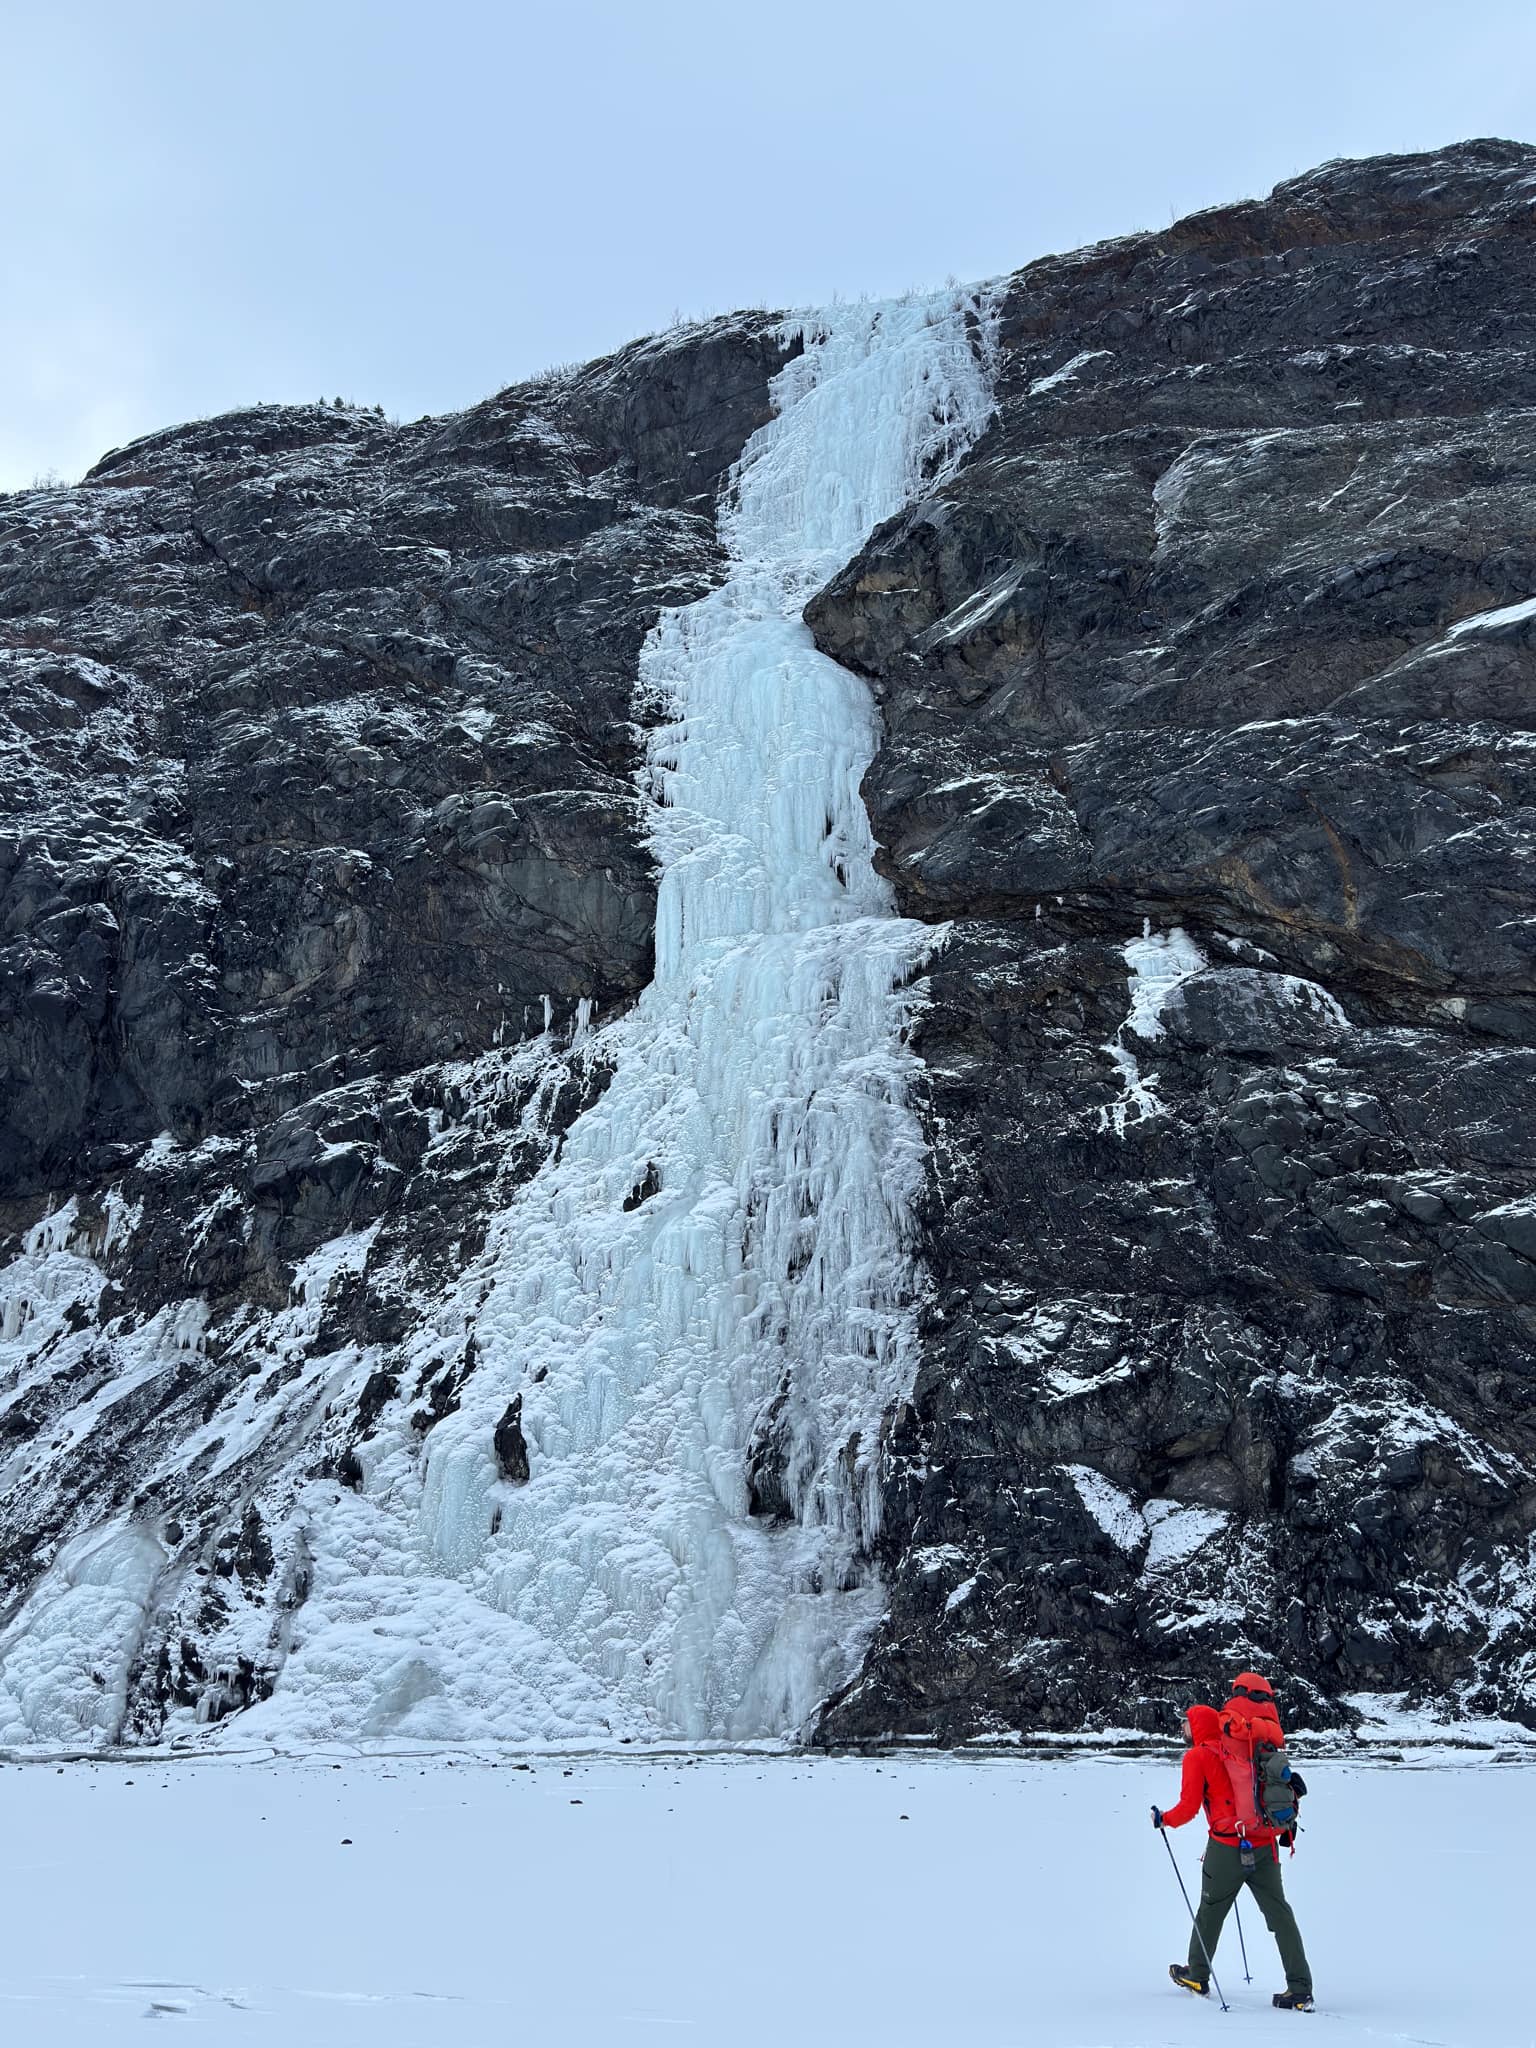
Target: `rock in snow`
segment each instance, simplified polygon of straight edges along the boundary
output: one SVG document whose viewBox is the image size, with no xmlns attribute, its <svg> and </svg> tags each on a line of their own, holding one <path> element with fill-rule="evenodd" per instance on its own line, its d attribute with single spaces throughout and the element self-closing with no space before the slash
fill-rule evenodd
<svg viewBox="0 0 1536 2048">
<path fill-rule="evenodd" d="M 1329 166 L 1254 202 L 1041 264 L 973 294 L 709 322 L 405 429 L 358 408 L 262 406 L 114 450 L 81 484 L 0 503 L 0 1006 L 0 1574 L 0 1743 L 268 1737 L 957 1739 L 1015 1729 L 1155 1725 L 1232 1658 L 1270 1668 L 1314 1726 L 1350 1720 L 1363 1693 L 1534 1723 L 1536 866 L 1536 149 L 1481 141 L 1428 156 Z"/>
</svg>

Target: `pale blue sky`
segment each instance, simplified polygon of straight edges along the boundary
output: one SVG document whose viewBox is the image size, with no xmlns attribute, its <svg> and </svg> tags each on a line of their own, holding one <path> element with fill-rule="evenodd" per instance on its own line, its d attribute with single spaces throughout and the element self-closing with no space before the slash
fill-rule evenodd
<svg viewBox="0 0 1536 2048">
<path fill-rule="evenodd" d="M 1536 9 L 1531 0 L 1114 0 L 1050 7 L 1015 0 L 789 0 L 749 7 L 682 0 L 403 4 L 383 0 L 8 0 L 0 72 L 0 486 L 79 472 L 109 446 L 160 426 L 253 400 L 341 394 L 405 417 L 457 407 L 558 360 L 590 357 L 683 315 L 993 275 L 1038 255 L 1248 194 L 1327 157 L 1427 147 L 1476 133 L 1536 138 Z"/>
</svg>

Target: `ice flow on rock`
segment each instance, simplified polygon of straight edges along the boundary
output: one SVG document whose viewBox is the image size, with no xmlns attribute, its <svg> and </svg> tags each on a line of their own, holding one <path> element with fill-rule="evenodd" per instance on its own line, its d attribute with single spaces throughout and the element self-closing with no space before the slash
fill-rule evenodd
<svg viewBox="0 0 1536 2048">
<path fill-rule="evenodd" d="M 733 567 L 721 589 L 662 620 L 643 657 L 642 690 L 665 714 L 651 748 L 659 893 L 656 982 L 616 1036 L 617 1070 L 603 1101 L 572 1131 L 562 1158 L 507 1218 L 494 1289 L 478 1321 L 483 1359 L 472 1399 L 436 1436 L 426 1477 L 423 1529 L 436 1558 L 604 1683 L 611 1719 L 695 1736 L 768 1732 L 802 1721 L 855 1654 L 878 1597 L 857 1567 L 873 1523 L 878 1422 L 910 1370 L 908 1209 L 919 1140 L 904 1102 L 899 988 L 927 934 L 895 920 L 874 868 L 859 783 L 877 740 L 866 688 L 816 652 L 799 610 L 874 524 L 901 506 L 931 463 L 976 429 L 987 401 L 957 302 L 865 309 L 815 330 L 775 391 L 780 416 L 749 445 L 722 529 Z M 517 1388 L 533 1475 L 527 1487 L 498 1487 L 489 1430 Z M 749 1517 L 747 1467 L 754 1436 L 781 1515 L 777 1529 Z M 658 1190 L 627 1214 L 623 1200 L 643 1184 Z"/>
<path fill-rule="evenodd" d="M 878 1517 L 877 1455 L 882 1416 L 909 1384 L 914 1360 L 909 1212 L 921 1165 L 921 1137 L 906 1101 L 905 986 L 933 933 L 897 917 L 876 873 L 860 782 L 878 739 L 868 688 L 816 650 L 800 610 L 864 539 L 973 439 L 990 411 L 973 300 L 956 293 L 817 314 L 799 326 L 805 349 L 775 380 L 776 418 L 748 443 L 720 522 L 731 565 L 720 588 L 662 617 L 642 654 L 641 698 L 657 716 L 647 773 L 660 878 L 655 979 L 632 1013 L 604 1032 L 611 1084 L 491 1230 L 484 1253 L 438 1311 L 437 1329 L 472 1319 L 478 1360 L 458 1411 L 432 1431 L 424 1474 L 405 1416 L 367 1445 L 363 1493 L 311 1505 L 312 1584 L 276 1695 L 243 1722 L 306 1737 L 339 1731 L 543 1738 L 580 1733 L 736 1738 L 795 1729 L 854 1667 L 882 1597 L 864 1557 Z M 530 1477 L 512 1484 L 497 1467 L 494 1429 L 518 1396 Z"/>
</svg>

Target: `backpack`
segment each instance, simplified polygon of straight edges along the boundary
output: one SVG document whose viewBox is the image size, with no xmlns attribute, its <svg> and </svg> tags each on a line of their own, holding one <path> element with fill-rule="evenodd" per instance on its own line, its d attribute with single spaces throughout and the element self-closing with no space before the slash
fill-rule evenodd
<svg viewBox="0 0 1536 2048">
<path fill-rule="evenodd" d="M 1294 1831 L 1298 1823 L 1301 1788 L 1295 1778 L 1285 1747 L 1266 1743 L 1256 1746 L 1254 1761 L 1256 1803 L 1263 1823 L 1281 1833 Z"/>
<path fill-rule="evenodd" d="M 1239 1830 L 1245 1835 L 1258 1827 L 1279 1834 L 1296 1831 L 1301 1787 L 1292 1788 L 1293 1772 L 1285 1746 L 1252 1735 L 1230 1720 L 1224 1726 L 1219 1748 L 1231 1782 Z"/>
</svg>

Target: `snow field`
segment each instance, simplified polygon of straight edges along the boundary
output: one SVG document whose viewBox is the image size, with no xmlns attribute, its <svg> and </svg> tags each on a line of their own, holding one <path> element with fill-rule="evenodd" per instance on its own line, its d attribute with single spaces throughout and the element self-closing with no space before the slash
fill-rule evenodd
<svg viewBox="0 0 1536 2048">
<path fill-rule="evenodd" d="M 7 1766 L 0 1774 L 7 1854 L 0 1869 L 0 2028 L 28 2048 L 115 2048 L 162 2024 L 214 2048 L 505 2048 L 619 2048 L 671 2039 L 737 2048 L 1201 2048 L 1316 2028 L 1330 2048 L 1412 2043 L 1448 2048 L 1524 2048 L 1536 2039 L 1524 1977 L 1527 1845 L 1536 1821 L 1536 1772 L 1527 1766 L 1306 1763 L 1316 1817 L 1285 1877 L 1315 1968 L 1321 2007 L 1313 2020 L 1273 2012 L 1268 1997 L 1283 1981 L 1257 1910 L 1243 1915 L 1255 1983 L 1246 1987 L 1230 1922 L 1216 1959 L 1232 2012 L 1174 1991 L 1165 1966 L 1185 1953 L 1188 1921 L 1147 1807 L 1174 1800 L 1177 1760 L 813 1759 L 779 1754 L 617 1759 L 432 1755 L 327 1758 Z M 1201 1836 L 1193 1826 L 1171 1837 L 1193 1894 Z"/>
</svg>

